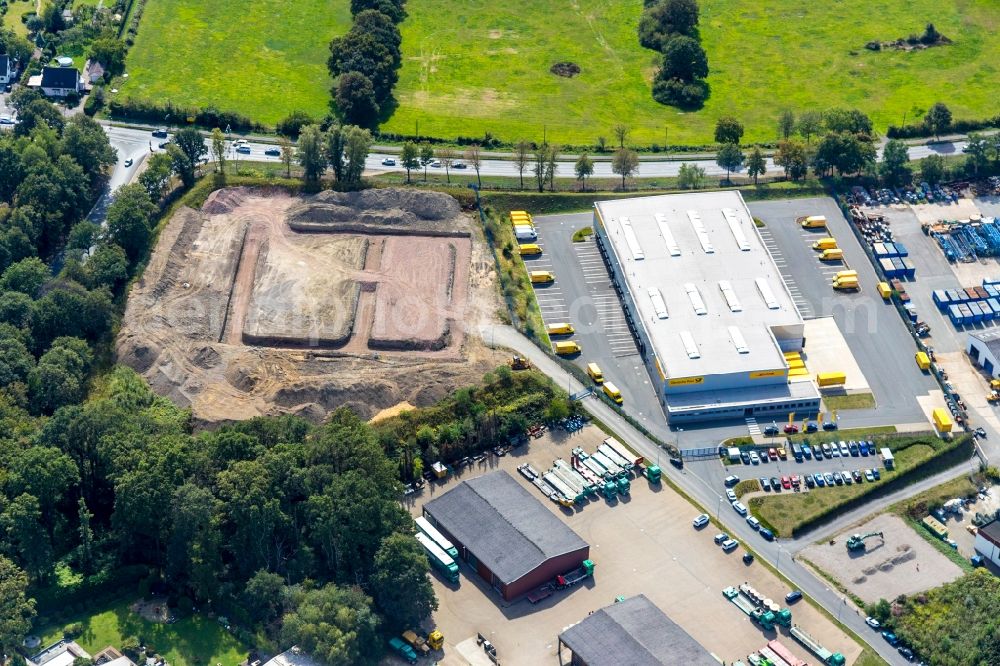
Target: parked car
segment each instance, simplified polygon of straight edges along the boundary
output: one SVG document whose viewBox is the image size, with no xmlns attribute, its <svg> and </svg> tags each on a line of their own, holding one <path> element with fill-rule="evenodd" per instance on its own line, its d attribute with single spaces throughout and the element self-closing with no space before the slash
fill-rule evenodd
<svg viewBox="0 0 1000 666">
<path fill-rule="evenodd" d="M 987 438 L 987 433 L 984 428 L 980 427 L 978 427 L 975 431 L 976 436 L 983 439 Z"/>
<path fill-rule="evenodd" d="M 851 441 L 848 446 L 849 448 L 849 452 L 852 457 L 859 457 L 859 446 L 857 442 Z"/>
<path fill-rule="evenodd" d="M 806 426 L 806 432 L 811 433 L 817 432 L 818 428 L 819 428 L 818 424 L 814 421 L 809 421 Z"/>
<path fill-rule="evenodd" d="M 794 487 L 798 488 L 800 485 L 800 480 L 798 475 L 792 475 L 791 478 L 791 485 Z"/>
<path fill-rule="evenodd" d="M 728 489 L 727 488 L 726 493 L 727 498 L 731 503 L 737 501 L 737 497 L 735 493 L 732 489 Z"/>
<path fill-rule="evenodd" d="M 772 490 L 779 491 L 780 489 L 780 482 L 778 478 L 776 477 L 771 477 L 770 481 L 772 489 Z"/>
<path fill-rule="evenodd" d="M 277 148 L 269 148 L 264 151 L 265 156 L 280 157 L 281 151 Z"/>
<path fill-rule="evenodd" d="M 831 448 L 829 444 L 830 443 L 824 443 L 821 445 L 821 449 L 823 453 L 826 457 L 831 457 Z"/>
<path fill-rule="evenodd" d="M 851 453 L 847 443 L 841 440 L 839 444 L 839 452 L 842 457 L 849 457 Z"/>
<path fill-rule="evenodd" d="M 396 160 L 392 158 L 388 157 L 387 157 L 382 160 L 381 164 L 384 166 L 396 166 Z"/>
<path fill-rule="evenodd" d="M 899 643 L 899 638 L 893 633 L 889 631 L 882 631 L 881 634 L 883 637 L 890 645 L 895 646 Z"/>
<path fill-rule="evenodd" d="M 802 453 L 806 459 L 812 459 L 813 456 L 811 447 L 807 444 L 802 444 L 801 447 Z"/>
<path fill-rule="evenodd" d="M 902 646 L 898 648 L 898 653 L 906 659 L 906 660 L 911 662 L 914 661 L 914 654 L 911 649 L 907 647 Z"/>
<path fill-rule="evenodd" d="M 769 425 L 771 426 L 766 426 L 763 432 L 765 436 L 773 437 L 778 435 L 779 431 L 778 427 L 774 425 Z"/>
<path fill-rule="evenodd" d="M 728 539 L 722 543 L 722 549 L 725 553 L 733 550 L 739 546 L 738 541 L 732 539 Z"/>
<path fill-rule="evenodd" d="M 798 590 L 794 590 L 785 595 L 785 599 L 786 603 L 790 604 L 802 599 L 802 592 Z"/>
<path fill-rule="evenodd" d="M 881 626 L 878 620 L 870 616 L 865 618 L 866 624 L 873 629 L 877 629 Z"/>
<path fill-rule="evenodd" d="M 729 535 L 724 533 L 715 534 L 714 541 L 717 544 L 721 544 L 726 541 L 730 539 Z"/>
<path fill-rule="evenodd" d="M 761 462 L 764 463 L 770 462 L 770 458 L 766 450 L 761 449 L 758 453 Z"/>
<path fill-rule="evenodd" d="M 862 476 L 861 472 L 857 470 L 853 470 L 851 473 L 853 477 L 855 482 L 860 483 L 862 482 L 864 477 Z"/>
<path fill-rule="evenodd" d="M 814 479 L 818 487 L 822 487 L 826 485 L 825 477 L 820 473 L 814 474 Z"/>
<path fill-rule="evenodd" d="M 837 430 L 838 426 L 836 422 L 825 422 L 823 425 L 823 429 L 827 431 L 830 431 Z"/>
<path fill-rule="evenodd" d="M 781 479 L 781 484 L 784 489 L 790 489 L 791 487 L 791 481 L 789 477 L 787 476 L 782 476 Z"/>
<path fill-rule="evenodd" d="M 745 565 L 749 565 L 753 563 L 754 559 L 754 554 L 747 552 L 742 556 L 742 560 Z"/>
<path fill-rule="evenodd" d="M 805 481 L 805 485 L 810 489 L 815 487 L 816 483 L 812 475 L 805 475 L 804 479 Z"/>
<path fill-rule="evenodd" d="M 758 479 L 762 490 L 767 491 L 771 490 L 769 481 L 766 477 L 762 477 Z"/>
<path fill-rule="evenodd" d="M 772 447 L 768 449 L 768 454 L 771 460 L 777 460 L 778 456 L 777 453 L 777 449 L 773 447 Z"/>
<path fill-rule="evenodd" d="M 794 434 L 798 433 L 799 429 L 796 424 L 786 424 L 783 429 L 785 434 Z"/>
<path fill-rule="evenodd" d="M 880 471 L 876 468 L 872 468 L 872 473 L 874 477 L 875 481 L 880 480 L 881 476 Z"/>
<path fill-rule="evenodd" d="M 824 474 L 824 478 L 828 486 L 833 486 L 835 483 L 835 479 L 834 475 L 828 472 Z"/>
<path fill-rule="evenodd" d="M 742 451 L 740 455 L 742 461 L 744 465 L 750 465 L 751 463 L 750 454 L 746 451 Z"/>
<path fill-rule="evenodd" d="M 747 507 L 739 501 L 733 501 L 731 504 L 735 511 L 741 515 L 746 516 L 748 512 Z"/>
<path fill-rule="evenodd" d="M 770 541 L 774 541 L 774 535 L 772 531 L 766 528 L 760 528 L 760 534 L 765 540 Z"/>
<path fill-rule="evenodd" d="M 752 464 L 756 465 L 760 463 L 760 459 L 757 453 L 755 452 L 751 452 L 749 457 Z"/>
<path fill-rule="evenodd" d="M 156 138 L 167 138 L 168 134 L 167 130 L 164 128 L 159 128 L 152 131 L 152 136 Z"/>
<path fill-rule="evenodd" d="M 747 524 L 755 531 L 760 529 L 760 521 L 753 516 L 748 516 L 746 519 Z"/>
<path fill-rule="evenodd" d="M 824 460 L 824 453 L 820 445 L 815 445 L 811 447 L 813 454 L 815 460 Z"/>
<path fill-rule="evenodd" d="M 701 514 L 694 519 L 692 524 L 694 528 L 699 529 L 709 523 L 709 516 L 706 514 Z"/>
<path fill-rule="evenodd" d="M 838 485 L 843 485 L 844 483 L 844 479 L 840 473 L 841 472 L 835 472 L 833 475 L 834 482 Z"/>
<path fill-rule="evenodd" d="M 787 455 L 786 450 L 782 447 L 778 447 L 777 450 L 778 457 L 782 460 L 787 460 Z"/>
<path fill-rule="evenodd" d="M 124 166 L 127 168 L 132 166 L 134 162 L 132 158 L 127 158 L 124 162 Z"/>
<path fill-rule="evenodd" d="M 867 469 L 864 474 L 865 478 L 868 482 L 873 482 L 875 479 L 871 469 Z"/>
<path fill-rule="evenodd" d="M 726 487 L 731 487 L 736 485 L 740 480 L 739 476 L 734 475 L 730 475 L 724 479 L 724 483 Z"/>
</svg>

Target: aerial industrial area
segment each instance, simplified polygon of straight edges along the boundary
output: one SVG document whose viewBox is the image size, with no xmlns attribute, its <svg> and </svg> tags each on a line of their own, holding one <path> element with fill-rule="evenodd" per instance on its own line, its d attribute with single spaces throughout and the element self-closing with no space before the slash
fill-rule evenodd
<svg viewBox="0 0 1000 666">
<path fill-rule="evenodd" d="M 0 0 L 0 666 L 363 666 L 367 665 L 516 666 L 1000 666 L 1000 210 L 1000 118 L 993 109 L 996 9 L 990 3 L 845 0 L 835 6 L 777 0 L 762 9 L 727 0 L 518 0 L 495 6 L 439 0 Z"/>
</svg>

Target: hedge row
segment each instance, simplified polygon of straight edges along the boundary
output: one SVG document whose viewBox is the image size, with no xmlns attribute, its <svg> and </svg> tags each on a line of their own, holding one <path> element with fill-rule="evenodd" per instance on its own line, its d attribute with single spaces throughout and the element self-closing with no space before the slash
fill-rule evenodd
<svg viewBox="0 0 1000 666">
<path fill-rule="evenodd" d="M 213 128 L 217 127 L 224 129 L 228 126 L 234 131 L 244 132 L 249 131 L 268 131 L 267 127 L 238 113 L 222 111 L 213 107 L 200 108 L 194 107 L 184 107 L 168 102 L 161 103 L 128 97 L 112 99 L 109 103 L 109 110 L 113 118 L 154 123 L 163 123 L 170 121 L 176 125 L 188 121 L 204 127 Z"/>
<path fill-rule="evenodd" d="M 963 134 L 987 129 L 1000 127 L 1000 115 L 991 118 L 974 120 L 953 120 L 947 132 Z M 921 138 L 934 136 L 934 132 L 922 123 L 901 126 L 888 126 L 887 137 L 894 139 Z"/>
</svg>

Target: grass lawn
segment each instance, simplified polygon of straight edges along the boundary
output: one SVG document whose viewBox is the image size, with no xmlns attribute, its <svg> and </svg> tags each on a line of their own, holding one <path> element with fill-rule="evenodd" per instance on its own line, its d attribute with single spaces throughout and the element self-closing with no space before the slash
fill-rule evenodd
<svg viewBox="0 0 1000 666">
<path fill-rule="evenodd" d="M 711 96 L 703 111 L 684 114 L 652 101 L 649 82 L 655 70 L 657 53 L 640 48 L 635 32 L 642 2 L 614 0 L 510 0 L 501 4 L 479 0 L 410 0 L 407 4 L 408 19 L 402 24 L 404 63 L 396 92 L 399 108 L 383 129 L 412 135 L 419 120 L 419 134 L 448 137 L 482 135 L 486 130 L 506 140 L 542 140 L 544 127 L 550 142 L 592 145 L 600 134 L 612 141 L 611 126 L 620 121 L 633 127 L 632 140 L 639 143 L 701 144 L 710 142 L 715 120 L 722 114 L 736 115 L 747 125 L 746 141 L 775 140 L 775 119 L 782 108 L 822 110 L 836 105 L 857 106 L 872 115 L 879 130 L 901 123 L 906 112 L 910 121 L 937 101 L 946 101 L 958 118 L 995 116 L 992 90 L 996 82 L 1000 42 L 994 38 L 1000 19 L 993 0 L 846 0 L 836 3 L 804 3 L 798 0 L 773 0 L 765 4 L 717 0 L 701 0 L 701 34 L 709 59 Z M 929 20 L 955 44 L 918 52 L 871 52 L 863 47 L 868 40 L 890 40 L 921 32 Z M 558 61 L 575 61 L 583 71 L 572 79 L 557 77 L 548 71 Z"/>
<path fill-rule="evenodd" d="M 248 648 L 239 642 L 216 622 L 202 615 L 197 615 L 183 619 L 171 625 L 148 622 L 128 609 L 129 602 L 121 602 L 106 611 L 76 618 L 72 622 L 83 622 L 85 632 L 75 640 L 92 655 L 107 646 L 120 647 L 123 638 L 136 635 L 145 646 L 153 648 L 173 666 L 200 666 L 220 664 L 224 666 L 235 666 L 245 659 Z M 45 628 L 41 633 L 43 645 L 48 645 L 62 638 L 62 626 Z"/>
<path fill-rule="evenodd" d="M 25 24 L 20 20 L 23 15 L 34 11 L 35 5 L 33 1 L 15 0 L 8 4 L 8 9 L 6 13 L 3 17 L 3 23 L 5 27 L 12 29 L 19 36 L 26 37 L 28 32 Z"/>
<path fill-rule="evenodd" d="M 349 29 L 351 19 L 348 0 L 301 0 L 293 3 L 280 0 L 156 0 L 146 4 L 135 43 L 126 62 L 129 77 L 118 94 L 239 112 L 261 122 L 272 125 L 292 111 L 300 108 L 319 118 L 327 114 L 331 83 L 326 66 L 329 40 Z"/>
<path fill-rule="evenodd" d="M 823 400 L 827 411 L 836 410 L 867 409 L 874 408 L 876 405 L 874 394 L 870 393 L 863 393 L 836 395 L 824 395 Z"/>
</svg>

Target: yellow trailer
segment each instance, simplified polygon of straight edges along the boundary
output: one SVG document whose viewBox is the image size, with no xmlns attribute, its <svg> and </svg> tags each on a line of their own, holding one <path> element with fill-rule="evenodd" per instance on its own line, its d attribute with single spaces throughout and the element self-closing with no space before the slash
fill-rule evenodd
<svg viewBox="0 0 1000 666">
<path fill-rule="evenodd" d="M 574 341 L 561 341 L 555 343 L 555 353 L 558 355 L 571 355 L 580 353 L 582 348 Z"/>
<path fill-rule="evenodd" d="M 842 372 L 827 372 L 823 373 L 817 373 L 816 380 L 819 387 L 840 386 L 846 384 L 846 374 Z"/>
<path fill-rule="evenodd" d="M 549 283 L 554 281 L 555 277 L 553 273 L 549 271 L 531 271 L 529 274 L 531 283 Z"/>
<path fill-rule="evenodd" d="M 915 353 L 915 361 L 919 368 L 923 371 L 928 371 L 930 368 L 931 362 L 929 357 L 927 353 L 923 351 L 919 351 Z"/>
<path fill-rule="evenodd" d="M 892 294 L 892 290 L 888 282 L 878 282 L 877 288 L 879 295 L 885 300 L 889 300 Z"/>
<path fill-rule="evenodd" d="M 944 408 L 934 408 L 932 415 L 932 419 L 937 430 L 942 433 L 949 432 L 952 430 L 953 424 L 950 413 Z"/>
</svg>

